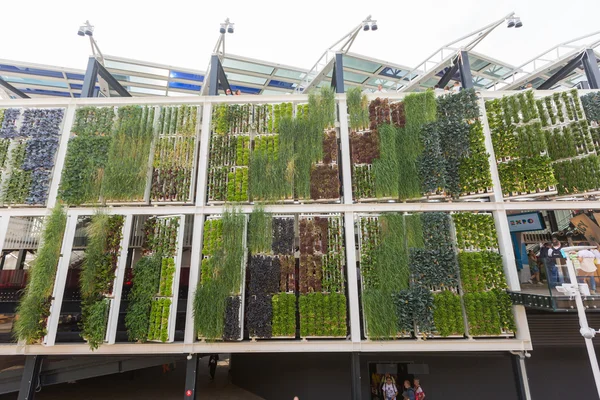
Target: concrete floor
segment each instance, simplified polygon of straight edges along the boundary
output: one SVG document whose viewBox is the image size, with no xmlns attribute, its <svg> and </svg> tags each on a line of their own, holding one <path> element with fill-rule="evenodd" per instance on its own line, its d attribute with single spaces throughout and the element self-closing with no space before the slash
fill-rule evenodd
<svg viewBox="0 0 600 400">
<path fill-rule="evenodd" d="M 120 374 L 84 380 L 69 384 L 61 384 L 44 387 L 41 391 L 35 395 L 35 400 L 62 400 L 66 399 L 79 400 L 118 400 L 122 399 L 133 400 L 181 400 L 184 396 L 185 372 L 185 364 L 177 364 L 175 369 L 170 371 L 163 371 L 162 367 L 156 367 Z M 228 375 L 229 365 L 228 361 L 220 361 L 214 382 L 210 382 L 206 357 L 200 362 L 196 399 L 207 400 L 265 400 L 231 384 Z M 17 393 L 1 396 L 1 400 L 17 399 Z"/>
</svg>

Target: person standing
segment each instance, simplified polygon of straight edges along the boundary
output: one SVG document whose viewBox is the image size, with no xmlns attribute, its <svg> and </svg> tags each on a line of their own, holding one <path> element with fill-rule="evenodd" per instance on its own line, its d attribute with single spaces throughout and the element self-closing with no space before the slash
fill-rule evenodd
<svg viewBox="0 0 600 400">
<path fill-rule="evenodd" d="M 452 88 L 452 92 L 455 94 L 459 93 L 461 89 L 459 80 L 454 83 L 454 86 Z"/>
<path fill-rule="evenodd" d="M 216 369 L 218 362 L 219 358 L 218 354 L 214 354 L 210 355 L 208 364 L 209 368 L 210 378 L 211 376 L 211 381 L 214 381 Z"/>
<path fill-rule="evenodd" d="M 596 289 L 595 274 L 597 269 L 595 263 L 596 256 L 591 250 L 585 249 L 581 250 L 577 253 L 577 257 L 579 262 L 579 268 L 577 269 L 577 273 L 578 279 L 581 283 L 585 283 L 586 279 L 589 279 L 590 283 L 589 284 L 591 294 L 596 294 Z"/>
<path fill-rule="evenodd" d="M 389 375 L 382 387 L 382 390 L 384 397 L 385 400 L 395 400 L 397 399 L 398 391 L 396 386 L 392 381 L 392 379 Z"/>
<path fill-rule="evenodd" d="M 564 263 L 565 256 L 562 250 L 562 245 L 558 239 L 554 237 L 551 245 L 548 249 L 548 256 L 547 260 L 548 272 L 548 276 L 549 286 L 553 288 L 564 283 L 563 277 L 558 268 Z"/>
<path fill-rule="evenodd" d="M 420 385 L 420 380 L 418 379 L 414 379 L 414 386 L 415 396 L 415 400 L 422 400 L 426 397 L 422 387 Z"/>
<path fill-rule="evenodd" d="M 404 389 L 402 395 L 404 399 L 405 400 L 415 400 L 416 398 L 415 392 L 413 388 L 412 388 L 409 380 L 405 380 L 404 383 Z"/>
<path fill-rule="evenodd" d="M 540 271 L 537 262 L 537 258 L 533 250 L 529 250 L 528 255 L 528 262 L 531 276 L 529 280 L 529 283 L 534 283 L 541 284 Z M 533 282 L 534 279 L 537 282 Z"/>
</svg>

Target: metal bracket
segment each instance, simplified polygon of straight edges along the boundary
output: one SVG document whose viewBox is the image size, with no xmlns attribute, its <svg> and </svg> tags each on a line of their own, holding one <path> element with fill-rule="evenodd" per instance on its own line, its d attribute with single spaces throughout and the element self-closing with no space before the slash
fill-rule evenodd
<svg viewBox="0 0 600 400">
<path fill-rule="evenodd" d="M 98 97 L 95 94 L 95 85 L 99 75 L 108 84 L 110 88 L 118 92 L 121 97 L 132 97 L 131 95 L 117 80 L 95 57 L 89 57 L 88 64 L 85 74 L 81 92 L 81 97 Z"/>
</svg>

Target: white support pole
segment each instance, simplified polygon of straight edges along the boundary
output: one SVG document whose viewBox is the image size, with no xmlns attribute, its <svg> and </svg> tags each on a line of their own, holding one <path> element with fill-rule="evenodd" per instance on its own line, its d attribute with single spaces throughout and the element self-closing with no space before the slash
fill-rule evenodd
<svg viewBox="0 0 600 400">
<path fill-rule="evenodd" d="M 65 163 L 65 158 L 67 151 L 68 144 L 71 134 L 71 130 L 74 122 L 76 109 L 76 105 L 72 104 L 67 106 L 66 112 L 64 118 L 63 127 L 54 167 L 48 195 L 47 207 L 51 208 L 55 207 L 58 190 L 62 175 L 63 168 Z"/>
<path fill-rule="evenodd" d="M 181 269 L 183 249 L 183 244 L 185 232 L 185 216 L 181 215 L 179 218 L 180 222 L 177 237 L 177 248 L 175 258 L 175 269 L 172 287 L 172 297 L 169 317 L 168 326 L 168 341 L 173 343 L 175 335 L 175 330 L 177 315 L 177 311 L 179 292 Z"/>
<path fill-rule="evenodd" d="M 188 291 L 184 343 L 187 344 L 194 344 L 194 299 L 198 284 L 201 258 L 201 252 L 203 237 L 204 214 L 194 214 L 194 220 L 191 252 Z"/>
<path fill-rule="evenodd" d="M 496 160 L 491 133 L 485 107 L 485 102 L 482 95 L 479 95 L 479 106 L 481 114 L 480 119 L 482 124 L 484 135 L 484 143 L 486 151 L 489 155 L 488 159 L 494 191 L 493 194 L 493 202 L 503 202 L 503 195 Z"/>
<path fill-rule="evenodd" d="M 208 102 L 203 105 L 201 132 L 200 135 L 200 145 L 199 162 L 197 166 L 198 170 L 196 190 L 196 197 L 195 205 L 201 207 L 206 205 L 207 192 L 208 164 L 211 133 L 212 104 Z"/>
<path fill-rule="evenodd" d="M 353 204 L 352 185 L 352 169 L 350 153 L 350 138 L 348 120 L 346 96 L 340 94 L 338 102 L 340 134 L 341 160 L 343 191 L 343 204 Z"/>
<path fill-rule="evenodd" d="M 47 334 L 43 343 L 47 346 L 54 346 L 56 338 L 56 336 L 67 276 L 69 268 L 70 260 L 73 244 L 78 218 L 77 214 L 67 215 L 67 222 L 62 242 L 61 251 L 61 255 L 59 259 L 53 291 L 53 296 L 50 309 L 50 314 L 47 325 Z"/>
<path fill-rule="evenodd" d="M 108 344 L 115 344 L 119 313 L 122 298 L 123 286 L 126 268 L 129 246 L 134 215 L 126 215 L 122 231 L 122 237 L 120 251 L 114 284 L 113 285 L 113 297 L 110 301 L 110 307 L 107 330 L 106 340 Z"/>
<path fill-rule="evenodd" d="M 0 219 L 0 254 L 2 252 L 6 236 L 9 226 L 10 220 L 10 216 L 8 215 L 3 215 Z"/>
<path fill-rule="evenodd" d="M 350 321 L 350 330 L 352 342 L 361 342 L 360 319 L 360 314 L 358 288 L 358 277 L 356 255 L 354 225 L 354 212 L 344 212 L 344 224 L 346 251 L 346 259 L 348 283 L 348 298 Z"/>
</svg>

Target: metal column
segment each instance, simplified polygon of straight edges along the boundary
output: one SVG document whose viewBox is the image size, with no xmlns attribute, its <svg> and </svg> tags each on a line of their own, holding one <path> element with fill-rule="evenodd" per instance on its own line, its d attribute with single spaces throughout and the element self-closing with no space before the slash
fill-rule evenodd
<svg viewBox="0 0 600 400">
<path fill-rule="evenodd" d="M 19 391 L 18 400 L 33 400 L 38 386 L 42 361 L 45 356 L 37 355 L 27 356 L 26 357 L 24 368 Z"/>
<path fill-rule="evenodd" d="M 184 393 L 184 400 L 196 399 L 197 374 L 199 358 L 198 354 L 192 354 L 190 359 L 189 357 L 186 364 L 186 377 Z"/>
<path fill-rule="evenodd" d="M 531 396 L 525 364 L 525 356 L 523 352 L 516 354 L 512 353 L 511 356 L 515 381 L 517 392 L 517 400 L 531 400 Z"/>
<path fill-rule="evenodd" d="M 461 84 L 463 89 L 469 89 L 473 88 L 473 80 L 471 72 L 469 59 L 468 52 L 463 50 L 459 52 L 458 61 L 459 72 L 460 74 Z"/>
<path fill-rule="evenodd" d="M 336 93 L 344 93 L 345 91 L 344 77 L 343 66 L 343 52 L 337 52 L 335 56 L 334 72 L 333 73 L 332 84 L 335 88 Z"/>
<path fill-rule="evenodd" d="M 94 97 L 94 90 L 98 75 L 98 63 L 94 56 L 88 59 L 88 63 L 81 91 L 81 97 Z"/>
<path fill-rule="evenodd" d="M 361 385 L 360 362 L 360 353 L 356 352 L 351 352 L 351 371 L 352 377 L 351 375 L 352 389 L 352 400 L 361 400 Z"/>
<path fill-rule="evenodd" d="M 598 62 L 593 49 L 585 49 L 585 55 L 582 60 L 584 69 L 590 89 L 600 89 L 600 70 L 598 66 Z"/>
</svg>

